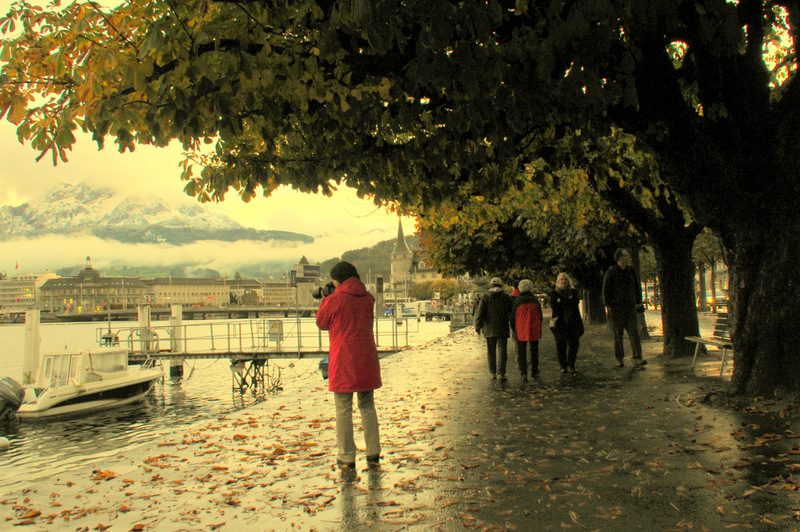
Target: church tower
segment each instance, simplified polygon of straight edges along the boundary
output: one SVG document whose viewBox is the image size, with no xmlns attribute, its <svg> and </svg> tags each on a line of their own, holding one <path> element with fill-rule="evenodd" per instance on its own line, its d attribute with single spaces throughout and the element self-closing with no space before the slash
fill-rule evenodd
<svg viewBox="0 0 800 532">
<path fill-rule="evenodd" d="M 402 222 L 400 219 L 398 225 L 398 236 L 391 257 L 391 264 L 390 291 L 395 299 L 404 298 L 409 297 L 410 290 L 413 277 L 414 254 L 408 245 L 403 233 Z"/>
</svg>

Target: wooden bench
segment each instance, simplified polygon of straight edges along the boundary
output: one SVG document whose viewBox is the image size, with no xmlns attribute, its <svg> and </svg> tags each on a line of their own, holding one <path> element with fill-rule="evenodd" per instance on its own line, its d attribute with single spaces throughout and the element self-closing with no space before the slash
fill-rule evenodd
<svg viewBox="0 0 800 532">
<path fill-rule="evenodd" d="M 724 372 L 727 351 L 733 348 L 728 319 L 728 312 L 718 314 L 716 319 L 713 333 L 710 338 L 695 336 L 684 337 L 686 340 L 696 344 L 692 365 L 694 367 L 701 345 L 712 345 L 722 349 L 722 363 L 720 371 L 720 377 Z"/>
</svg>

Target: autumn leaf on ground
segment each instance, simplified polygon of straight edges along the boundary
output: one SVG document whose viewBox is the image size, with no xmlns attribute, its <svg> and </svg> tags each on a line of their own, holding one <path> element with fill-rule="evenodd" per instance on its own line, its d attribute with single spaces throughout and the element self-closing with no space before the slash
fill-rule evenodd
<svg viewBox="0 0 800 532">
<path fill-rule="evenodd" d="M 103 480 L 107 481 L 112 479 L 116 477 L 115 473 L 109 470 L 102 471 L 100 470 L 93 470 L 92 473 L 91 478 L 96 481 L 103 481 Z"/>
</svg>

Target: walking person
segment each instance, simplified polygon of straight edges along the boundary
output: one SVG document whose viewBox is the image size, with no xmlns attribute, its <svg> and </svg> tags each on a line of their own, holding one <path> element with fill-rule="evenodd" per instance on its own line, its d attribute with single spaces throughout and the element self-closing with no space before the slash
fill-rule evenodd
<svg viewBox="0 0 800 532">
<path fill-rule="evenodd" d="M 580 298 L 578 292 L 573 286 L 571 278 L 564 272 L 558 274 L 555 285 L 555 289 L 549 294 L 549 298 L 552 311 L 550 325 L 556 344 L 556 353 L 562 374 L 571 373 L 576 373 L 575 365 L 580 344 L 580 338 L 584 332 L 584 326 L 579 307 Z"/>
<path fill-rule="evenodd" d="M 490 282 L 490 287 L 487 293 L 480 301 L 476 315 L 474 324 L 476 332 L 483 334 L 487 342 L 487 353 L 490 373 L 493 380 L 496 377 L 503 381 L 507 380 L 505 376 L 507 360 L 507 344 L 509 336 L 510 316 L 512 308 L 512 298 L 504 290 L 502 280 L 495 276 Z"/>
<path fill-rule="evenodd" d="M 614 256 L 616 264 L 608 269 L 603 280 L 603 296 L 614 340 L 614 352 L 619 368 L 623 367 L 624 351 L 623 334 L 627 331 L 632 351 L 632 358 L 636 366 L 642 366 L 648 363 L 642 357 L 642 349 L 638 329 L 637 313 L 644 312 L 640 282 L 636 273 L 630 265 L 631 256 L 627 250 L 621 248 L 616 251 Z"/>
<path fill-rule="evenodd" d="M 373 333 L 374 298 L 361 281 L 356 268 L 352 264 L 342 261 L 333 266 L 330 275 L 336 290 L 321 301 L 316 317 L 316 324 L 320 330 L 328 330 L 330 343 L 328 378 L 330 391 L 334 393 L 336 412 L 336 426 L 338 453 L 337 464 L 344 469 L 354 469 L 357 449 L 354 440 L 353 419 L 353 393 L 357 394 L 366 448 L 366 460 L 369 467 L 378 467 L 380 460 L 380 444 L 378 419 L 374 402 L 374 390 L 382 386 L 378 355 Z"/>
<path fill-rule="evenodd" d="M 523 382 L 527 382 L 528 367 L 527 360 L 528 345 L 530 347 L 530 368 L 531 378 L 539 378 L 539 355 L 538 342 L 541 337 L 542 323 L 542 313 L 541 306 L 537 297 L 533 292 L 533 285 L 530 280 L 524 279 L 518 285 L 519 295 L 514 298 L 511 316 L 511 327 L 515 334 L 517 345 L 517 356 L 519 368 Z"/>
</svg>

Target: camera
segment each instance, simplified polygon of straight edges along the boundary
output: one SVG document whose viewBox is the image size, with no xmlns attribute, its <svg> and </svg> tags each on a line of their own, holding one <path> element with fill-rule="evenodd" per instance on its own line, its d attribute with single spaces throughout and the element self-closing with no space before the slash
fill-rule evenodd
<svg viewBox="0 0 800 532">
<path fill-rule="evenodd" d="M 316 299 L 321 299 L 330 295 L 334 293 L 335 289 L 335 285 L 331 282 L 330 282 L 323 286 L 313 291 L 312 292 L 312 296 Z"/>
</svg>

